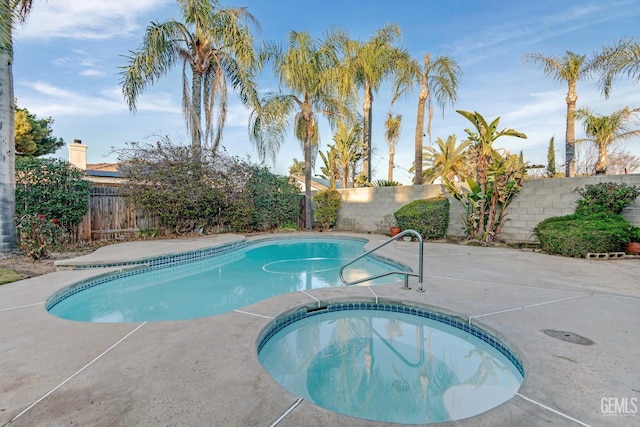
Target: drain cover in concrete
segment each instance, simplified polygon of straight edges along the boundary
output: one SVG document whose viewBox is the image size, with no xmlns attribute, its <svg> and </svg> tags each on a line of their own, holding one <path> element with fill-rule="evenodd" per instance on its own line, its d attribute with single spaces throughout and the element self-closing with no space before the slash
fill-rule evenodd
<svg viewBox="0 0 640 427">
<path fill-rule="evenodd" d="M 551 337 L 575 344 L 586 345 L 591 345 L 595 343 L 591 340 L 572 332 L 545 329 L 541 331 Z"/>
</svg>

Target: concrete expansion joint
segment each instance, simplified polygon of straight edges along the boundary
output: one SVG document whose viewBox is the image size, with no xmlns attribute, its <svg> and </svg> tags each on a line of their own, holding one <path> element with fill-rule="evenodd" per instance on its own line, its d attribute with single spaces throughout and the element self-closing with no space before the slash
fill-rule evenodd
<svg viewBox="0 0 640 427">
<path fill-rule="evenodd" d="M 18 309 L 25 308 L 42 305 L 45 303 L 43 302 L 39 302 L 37 303 L 29 304 L 11 307 L 0 309 L 0 313 L 1 312 Z"/>
<path fill-rule="evenodd" d="M 540 407 L 554 413 L 558 415 L 574 422 L 584 427 L 592 427 L 592 426 L 581 421 L 568 415 L 563 413 L 543 404 L 525 396 L 517 392 L 516 391 L 516 395 L 523 399 Z"/>
<path fill-rule="evenodd" d="M 312 295 L 304 290 L 303 290 L 299 292 L 301 292 L 313 299 L 317 302 L 319 309 L 321 306 L 321 300 Z"/>
<path fill-rule="evenodd" d="M 379 298 L 378 300 L 378 296 L 372 288 L 371 286 L 368 286 L 370 292 L 374 295 L 375 299 L 375 303 L 378 304 Z"/>
<path fill-rule="evenodd" d="M 246 311 L 235 309 L 237 310 L 233 310 L 234 312 L 251 316 L 263 318 L 268 319 L 274 319 L 274 317 L 270 316 L 263 315 Z"/>
<path fill-rule="evenodd" d="M 582 294 L 575 296 L 564 298 L 547 301 L 539 303 L 520 306 L 510 308 L 482 314 L 470 316 L 469 315 L 468 322 L 471 326 L 473 319 L 495 315 L 504 313 L 536 307 L 570 300 L 587 297 L 589 296 L 593 296 L 593 293 L 588 293 L 586 294 Z"/>
<path fill-rule="evenodd" d="M 270 423 L 270 427 L 274 427 L 278 425 L 283 419 L 297 407 L 303 400 L 302 398 L 298 398 L 280 417 L 271 424 Z"/>
</svg>

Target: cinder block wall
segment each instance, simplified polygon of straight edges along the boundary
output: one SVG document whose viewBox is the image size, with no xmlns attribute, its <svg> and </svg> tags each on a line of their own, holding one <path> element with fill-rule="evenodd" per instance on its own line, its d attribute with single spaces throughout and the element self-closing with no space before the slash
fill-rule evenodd
<svg viewBox="0 0 640 427">
<path fill-rule="evenodd" d="M 574 190 L 578 188 L 602 182 L 612 182 L 640 186 L 640 173 L 631 175 L 619 175 L 565 178 L 541 179 L 526 181 L 520 193 L 508 208 L 507 220 L 503 226 L 502 237 L 509 242 L 528 242 L 536 240 L 531 236 L 533 228 L 541 221 L 549 217 L 568 215 L 574 212 L 577 200 L 581 198 Z M 640 200 L 636 200 L 634 204 L 623 211 L 623 216 L 631 222 L 640 226 Z"/>
<path fill-rule="evenodd" d="M 603 176 L 567 178 L 541 179 L 526 181 L 521 191 L 508 209 L 506 220 L 503 226 L 502 236 L 508 242 L 535 242 L 531 232 L 540 221 L 549 217 L 567 215 L 574 212 L 576 201 L 581 197 L 573 190 L 586 185 L 601 182 L 614 182 L 640 186 L 640 174 L 627 175 Z M 345 189 L 339 190 L 342 198 L 338 221 L 336 226 L 337 230 L 388 234 L 390 227 L 396 225 L 393 213 L 404 205 L 414 200 L 435 197 L 442 194 L 440 185 L 423 185 L 421 186 L 409 186 Z M 464 237 L 465 233 L 462 219 L 467 214 L 459 202 L 449 196 L 451 209 L 448 233 L 450 237 Z M 640 226 L 640 199 L 623 211 L 623 215 L 631 222 Z"/>
<path fill-rule="evenodd" d="M 383 234 L 389 234 L 389 227 L 397 225 L 393 213 L 403 206 L 414 200 L 436 197 L 442 193 L 439 185 L 421 185 L 417 186 L 373 187 L 346 189 L 337 190 L 341 193 L 341 205 L 336 229 L 343 231 L 367 232 Z"/>
</svg>

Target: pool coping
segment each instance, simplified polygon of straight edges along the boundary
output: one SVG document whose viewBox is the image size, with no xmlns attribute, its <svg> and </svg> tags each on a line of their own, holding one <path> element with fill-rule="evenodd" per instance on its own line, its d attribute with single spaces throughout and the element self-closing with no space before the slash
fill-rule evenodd
<svg viewBox="0 0 640 427">
<path fill-rule="evenodd" d="M 637 347 L 640 337 L 636 325 L 640 323 L 640 290 L 621 282 L 628 277 L 640 277 L 640 264 L 567 259 L 503 248 L 479 248 L 427 243 L 427 292 L 404 291 L 396 284 L 377 286 L 310 290 L 283 295 L 222 315 L 186 321 L 115 324 L 90 324 L 54 318 L 44 310 L 43 303 L 50 294 L 74 282 L 115 271 L 120 267 L 98 268 L 91 270 L 65 270 L 0 287 L 0 320 L 13 328 L 4 328 L 0 336 L 0 368 L 7 373 L 5 386 L 0 389 L 0 425 L 23 425 L 46 424 L 141 425 L 173 424 L 198 425 L 299 425 L 388 425 L 339 415 L 298 399 L 279 386 L 258 364 L 257 347 L 260 334 L 275 318 L 303 306 L 314 307 L 335 302 L 368 301 L 415 305 L 467 320 L 500 339 L 523 360 L 526 376 L 517 396 L 485 414 L 443 425 L 477 426 L 526 424 L 531 425 L 626 425 L 633 414 L 610 413 L 617 403 L 638 396 L 636 363 Z M 593 339 L 595 346 L 581 347 L 549 338 L 538 332 L 543 329 L 562 327 Z M 412 245 L 400 242 L 380 253 L 414 267 L 418 258 Z M 346 233 L 313 233 L 322 237 L 347 236 L 369 239 L 371 246 L 387 237 L 383 236 Z M 572 271 L 573 280 L 564 280 L 563 271 Z M 133 245 L 129 256 L 142 252 Z M 196 245 L 211 244 L 214 239 L 205 239 Z M 227 344 L 212 346 L 206 343 L 214 341 Z M 253 239 L 273 237 L 268 235 L 247 237 Z M 599 312 L 599 320 L 589 314 Z"/>
</svg>

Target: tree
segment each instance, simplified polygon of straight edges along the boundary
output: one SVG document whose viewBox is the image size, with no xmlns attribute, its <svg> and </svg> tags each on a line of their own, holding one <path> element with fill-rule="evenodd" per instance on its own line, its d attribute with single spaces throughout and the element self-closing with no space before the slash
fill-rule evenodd
<svg viewBox="0 0 640 427">
<path fill-rule="evenodd" d="M 394 100 L 407 91 L 412 90 L 414 85 L 418 84 L 420 88 L 418 99 L 418 104 L 414 148 L 414 167 L 415 171 L 414 180 L 414 185 L 422 185 L 423 147 L 425 110 L 428 106 L 427 133 L 431 139 L 431 122 L 433 114 L 433 101 L 444 110 L 446 105 L 454 105 L 457 100 L 457 91 L 462 74 L 459 66 L 450 56 L 438 56 L 432 63 L 430 53 L 427 53 L 424 58 L 424 69 L 414 60 L 410 67 L 400 73 L 395 83 L 395 89 L 396 95 Z"/>
<path fill-rule="evenodd" d="M 295 158 L 294 157 L 292 165 L 290 166 L 288 171 L 290 175 L 304 175 L 305 169 L 304 161 L 301 161 Z"/>
<path fill-rule="evenodd" d="M 129 149 L 119 150 L 120 170 L 124 179 L 121 192 L 137 209 L 157 216 L 163 227 L 176 233 L 265 230 L 295 223 L 299 210 L 299 191 L 287 178 L 273 175 L 267 169 L 221 152 L 215 155 L 205 151 L 199 163 L 193 163 L 193 147 L 176 145 L 166 138 L 154 144 L 131 144 Z"/>
<path fill-rule="evenodd" d="M 458 185 L 443 176 L 443 184 L 446 191 L 468 208 L 469 213 L 465 223 L 470 237 L 485 244 L 490 244 L 501 239 L 501 229 L 507 207 L 521 188 L 526 170 L 526 166 L 518 155 L 501 152 L 493 147 L 494 141 L 503 136 L 526 138 L 526 135 L 513 129 L 505 129 L 498 131 L 499 117 L 488 123 L 480 113 L 457 110 L 459 114 L 468 119 L 474 125 L 475 130 L 465 129 L 470 141 L 469 153 L 474 169 L 471 176 L 467 177 L 466 182 L 468 189 Z"/>
<path fill-rule="evenodd" d="M 630 78 L 636 81 L 640 81 L 640 44 L 632 39 L 623 39 L 613 46 L 604 48 L 602 54 L 601 60 L 598 64 L 598 70 L 600 73 L 600 78 L 599 82 L 603 93 L 607 100 L 610 94 L 612 83 L 615 77 L 621 74 L 625 74 Z"/>
<path fill-rule="evenodd" d="M 245 22 L 256 23 L 255 19 L 243 8 L 222 9 L 216 0 L 178 0 L 184 23 L 173 19 L 162 23 L 152 22 L 147 28 L 141 49 L 128 56 L 128 63 L 122 70 L 122 91 L 131 111 L 136 111 L 138 98 L 146 87 L 165 75 L 172 69 L 176 62 L 183 62 L 183 85 L 182 107 L 186 123 L 196 155 L 201 152 L 203 143 L 209 145 L 213 155 L 217 152 L 226 120 L 228 89 L 228 80 L 243 103 L 251 108 L 257 104 L 258 96 L 253 78 L 257 57 L 253 46 L 254 40 Z M 189 91 L 189 81 L 187 67 L 191 70 L 191 91 Z M 217 116 L 214 124 L 214 109 L 217 105 Z M 202 124 L 202 114 L 204 114 L 204 131 Z"/>
<path fill-rule="evenodd" d="M 312 39 L 309 33 L 292 31 L 289 35 L 289 46 L 284 52 L 272 45 L 265 53 L 265 61 L 273 62 L 273 68 L 281 86 L 288 93 L 270 92 L 265 95 L 258 106 L 253 109 L 250 116 L 249 129 L 250 138 L 255 144 L 261 159 L 270 154 L 274 159 L 285 137 L 290 122 L 293 118 L 294 134 L 302 145 L 305 159 L 305 200 L 306 218 L 305 229 L 310 230 L 312 226 L 311 174 L 318 141 L 318 113 L 325 115 L 330 123 L 334 122 L 337 113 L 344 110 L 343 100 L 336 95 L 335 72 L 338 62 L 336 40 L 335 34 L 329 33 L 323 41 Z"/>
<path fill-rule="evenodd" d="M 410 65 L 410 57 L 405 51 L 392 45 L 401 33 L 398 24 L 387 24 L 376 32 L 367 42 L 345 40 L 345 57 L 341 69 L 341 85 L 343 92 L 353 91 L 357 88 L 362 88 L 364 92 L 363 107 L 363 135 L 364 155 L 363 172 L 367 181 L 371 180 L 371 150 L 372 106 L 374 99 L 374 94 L 378 92 L 381 84 L 391 73 L 396 73 Z"/>
<path fill-rule="evenodd" d="M 640 112 L 640 108 L 630 109 L 628 106 L 616 111 L 609 115 L 601 115 L 594 113 L 591 109 L 587 108 L 578 109 L 575 113 L 577 119 L 582 120 L 587 137 L 586 141 L 592 141 L 598 149 L 598 159 L 595 166 L 595 175 L 601 175 L 606 174 L 608 166 L 608 147 L 613 143 L 617 141 L 623 141 L 640 135 L 640 128 L 633 128 L 640 124 L 637 114 Z"/>
<path fill-rule="evenodd" d="M 329 149 L 326 153 L 320 152 L 319 153 L 323 163 L 321 167 L 321 173 L 319 176 L 329 181 L 329 189 L 334 191 L 337 187 L 337 182 L 341 177 L 339 160 L 337 154 L 336 148 L 329 144 Z"/>
<path fill-rule="evenodd" d="M 13 39 L 12 32 L 16 22 L 24 22 L 32 6 L 32 0 L 0 0 L 0 254 L 15 254 L 18 250 L 15 218 L 15 154 L 14 131 L 14 104 L 12 71 L 13 53 Z"/>
<path fill-rule="evenodd" d="M 556 160 L 555 156 L 554 137 L 551 137 L 549 144 L 547 159 L 547 169 L 546 167 L 547 172 L 550 177 L 554 177 L 556 173 Z"/>
<path fill-rule="evenodd" d="M 467 154 L 467 150 L 471 143 L 470 141 L 464 141 L 457 145 L 456 135 L 448 135 L 446 141 L 439 137 L 436 140 L 436 147 L 424 146 L 423 181 L 431 184 L 438 178 L 446 179 L 452 182 L 456 181 L 463 182 L 469 174 L 469 162 Z M 410 172 L 415 168 L 411 167 Z"/>
<path fill-rule="evenodd" d="M 55 219 L 68 231 L 72 231 L 74 226 L 80 223 L 88 210 L 88 199 L 91 182 L 87 180 L 85 172 L 60 159 L 28 157 L 23 157 L 16 160 L 16 213 L 18 218 L 27 215 L 43 215 L 49 220 Z"/>
<path fill-rule="evenodd" d="M 565 142 L 565 173 L 567 177 L 575 176 L 575 113 L 578 96 L 577 91 L 577 82 L 590 76 L 594 71 L 597 65 L 601 60 L 596 56 L 589 60 L 586 55 L 580 55 L 568 50 L 563 57 L 545 56 L 540 53 L 534 53 L 526 55 L 525 59 L 538 63 L 542 66 L 544 74 L 558 81 L 563 81 L 567 83 L 568 89 L 566 100 L 567 105 Z"/>
<path fill-rule="evenodd" d="M 353 187 L 357 170 L 357 165 L 364 157 L 362 128 L 361 121 L 350 127 L 340 120 L 337 125 L 337 129 L 333 136 L 334 146 L 336 150 L 337 156 L 339 162 L 342 181 L 342 188 L 346 188 Z"/>
<path fill-rule="evenodd" d="M 17 156 L 31 156 L 35 157 L 53 153 L 65 144 L 63 139 L 50 136 L 53 131 L 50 126 L 54 123 L 51 117 L 44 119 L 38 119 L 36 115 L 31 113 L 25 108 L 19 108 L 16 104 L 15 111 L 15 148 Z"/>
<path fill-rule="evenodd" d="M 385 138 L 389 144 L 389 153 L 388 176 L 388 181 L 393 181 L 394 158 L 395 154 L 395 143 L 400 136 L 401 128 L 402 116 L 399 114 L 393 115 L 390 111 L 387 115 L 387 119 L 385 122 Z"/>
</svg>

